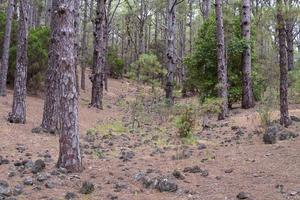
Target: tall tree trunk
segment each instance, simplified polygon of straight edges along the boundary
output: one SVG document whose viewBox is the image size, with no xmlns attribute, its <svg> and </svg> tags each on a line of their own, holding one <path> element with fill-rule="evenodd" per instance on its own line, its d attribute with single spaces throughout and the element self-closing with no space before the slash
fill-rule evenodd
<svg viewBox="0 0 300 200">
<path fill-rule="evenodd" d="M 192 26 L 193 20 L 193 4 L 194 0 L 189 0 L 189 32 L 190 30 L 189 39 L 189 51 L 190 55 L 192 54 L 192 50 L 193 38 L 193 24 Z"/>
<path fill-rule="evenodd" d="M 211 3 L 210 1 L 212 0 L 202 0 L 202 3 L 199 4 L 202 4 L 202 13 L 204 20 L 207 20 L 209 18 Z"/>
<path fill-rule="evenodd" d="M 57 17 L 56 17 L 54 12 L 58 10 L 58 4 L 57 0 L 53 0 L 51 8 L 51 20 L 50 18 L 51 26 L 51 38 L 49 47 L 48 60 L 48 68 L 46 72 L 45 89 L 46 90 L 45 97 L 43 115 L 41 127 L 47 132 L 53 133 L 57 131 L 58 127 L 58 86 L 59 82 L 58 71 L 58 60 L 59 56 L 58 52 L 59 52 L 58 48 L 59 36 L 57 29 L 58 29 L 57 25 L 59 22 Z"/>
<path fill-rule="evenodd" d="M 20 123 L 24 124 L 26 121 L 26 90 L 27 70 L 27 66 L 28 62 L 27 55 L 27 51 L 28 21 L 28 0 L 20 0 L 20 15 L 18 32 L 19 32 L 18 38 L 17 49 L 16 67 L 14 85 L 14 89 L 13 102 L 12 111 L 9 115 L 8 120 L 12 123 Z"/>
<path fill-rule="evenodd" d="M 46 26 L 50 26 L 51 22 L 51 15 L 52 11 L 51 13 L 52 5 L 52 0 L 44 0 L 46 1 L 45 10 L 45 24 Z"/>
<path fill-rule="evenodd" d="M 103 54 L 104 70 L 103 79 L 104 83 L 104 87 L 107 92 L 108 90 L 108 78 L 110 71 L 109 66 L 107 61 L 108 53 L 108 49 L 109 43 L 108 45 L 109 37 L 109 30 L 108 17 L 106 16 L 103 27 L 104 29 L 103 36 L 104 50 L 103 48 L 104 56 Z"/>
<path fill-rule="evenodd" d="M 166 44 L 166 55 L 167 71 L 168 71 L 165 90 L 166 92 L 166 98 L 168 102 L 169 105 L 173 105 L 174 103 L 173 95 L 174 73 L 176 62 L 175 42 L 176 22 L 176 8 L 177 0 L 168 0 L 167 3 L 167 13 L 166 11 L 167 19 L 167 31 L 166 35 L 167 39 Z"/>
<path fill-rule="evenodd" d="M 57 33 L 58 38 L 53 38 L 58 40 L 56 48 L 58 56 L 57 58 L 59 83 L 58 85 L 59 107 L 59 132 L 60 136 L 59 141 L 59 156 L 57 166 L 65 168 L 71 172 L 77 172 L 82 170 L 81 155 L 80 156 L 79 139 L 78 116 L 78 96 L 76 87 L 75 60 L 75 41 L 76 39 L 75 14 L 80 11 L 76 10 L 75 0 L 57 0 L 58 6 L 53 15 L 54 21 L 58 21 L 52 31 Z"/>
<path fill-rule="evenodd" d="M 95 107 L 99 109 L 103 109 L 103 105 L 102 101 L 103 97 L 103 79 L 105 67 L 105 54 L 104 47 L 105 49 L 104 36 L 103 38 L 104 32 L 105 10 L 106 0 L 97 0 L 97 15 L 95 21 L 95 30 L 94 37 L 95 35 L 94 41 L 95 39 L 94 54 L 94 63 L 93 70 L 92 74 L 90 78 L 92 83 L 92 95 L 90 107 Z"/>
<path fill-rule="evenodd" d="M 288 69 L 289 71 L 294 69 L 294 33 L 293 35 L 294 27 L 294 21 L 296 21 L 292 15 L 294 14 L 291 14 L 287 16 L 285 21 L 286 23 L 286 33 L 287 51 L 287 59 Z M 285 0 L 285 4 L 287 8 L 287 11 L 289 11 L 293 8 L 292 3 L 293 0 Z"/>
<path fill-rule="evenodd" d="M 218 95 L 221 100 L 220 112 L 219 116 L 219 120 L 221 120 L 225 119 L 228 115 L 228 93 L 227 72 L 227 68 L 225 60 L 225 56 L 224 35 L 223 19 L 222 4 L 222 0 L 215 0 L 216 17 L 217 39 L 217 49 L 218 69 Z"/>
<path fill-rule="evenodd" d="M 13 15 L 15 7 L 15 1 L 13 0 L 9 0 L 6 17 L 6 25 L 4 38 L 3 45 L 2 64 L 1 69 L 0 91 L 0 95 L 2 96 L 6 96 L 7 92 L 7 75 L 8 71 L 9 53 L 10 44 L 11 32 L 11 28 Z"/>
<path fill-rule="evenodd" d="M 286 127 L 290 125 L 291 121 L 289 116 L 288 105 L 288 93 L 287 72 L 287 66 L 286 59 L 287 61 L 286 42 L 286 35 L 285 24 L 283 14 L 283 5 L 282 0 L 277 0 L 277 22 L 279 50 L 279 55 L 280 75 L 280 112 L 281 114 L 280 123 Z"/>
<path fill-rule="evenodd" d="M 81 89 L 84 90 L 85 90 L 85 73 L 87 58 L 88 54 L 87 49 L 87 22 L 88 0 L 84 0 L 84 11 L 83 28 L 83 32 L 81 45 L 82 47 L 81 64 Z"/>
<path fill-rule="evenodd" d="M 249 108 L 253 108 L 255 106 L 253 93 L 252 82 L 251 71 L 252 73 L 251 58 L 251 43 L 250 45 L 251 39 L 251 13 L 250 0 L 243 0 L 243 6 L 241 26 L 243 39 L 247 42 L 247 48 L 244 49 L 242 56 L 242 75 L 243 87 L 242 104 L 242 108 L 249 109 Z"/>
<path fill-rule="evenodd" d="M 75 29 L 75 46 L 74 51 L 75 49 L 75 72 L 77 93 L 79 94 L 80 93 L 80 89 L 78 73 L 78 68 L 80 53 L 80 44 L 79 46 L 80 40 L 80 6 L 80 2 L 79 0 L 75 0 L 75 12 L 76 10 L 75 17 L 75 23 L 74 21 Z"/>
</svg>

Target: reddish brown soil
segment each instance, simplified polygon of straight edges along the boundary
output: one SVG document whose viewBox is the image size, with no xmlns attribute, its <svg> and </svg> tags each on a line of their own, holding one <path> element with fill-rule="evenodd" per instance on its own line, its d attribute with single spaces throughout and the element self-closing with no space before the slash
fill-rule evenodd
<svg viewBox="0 0 300 200">
<path fill-rule="evenodd" d="M 148 135 L 125 133 L 130 139 L 126 140 L 119 134 L 112 140 L 113 144 L 109 146 L 101 141 L 96 142 L 104 149 L 108 149 L 104 159 L 100 159 L 96 156 L 83 153 L 83 159 L 84 171 L 79 174 L 71 174 L 59 177 L 51 176 L 51 180 L 55 181 L 55 188 L 49 190 L 42 184 L 36 183 L 32 186 L 25 186 L 23 194 L 16 199 L 64 199 L 66 192 L 75 192 L 79 199 L 85 200 L 89 199 L 102 200 L 110 199 L 109 195 L 117 195 L 119 200 L 182 200 L 186 199 L 205 200 L 227 200 L 236 199 L 236 195 L 242 191 L 250 193 L 257 200 L 300 199 L 300 194 L 291 197 L 290 193 L 300 191 L 300 137 L 293 140 L 279 142 L 274 145 L 265 145 L 262 141 L 262 134 L 255 134 L 260 131 L 258 116 L 255 110 L 246 111 L 235 109 L 228 122 L 216 122 L 216 127 L 206 131 L 197 131 L 202 143 L 206 143 L 208 149 L 198 150 L 197 146 L 189 145 L 185 147 L 193 152 L 190 158 L 179 160 L 173 160 L 172 156 L 180 153 L 184 145 L 179 145 L 175 129 L 166 129 L 170 138 L 168 143 L 159 145 L 162 149 L 165 145 L 165 153 L 150 155 L 154 151 L 155 142 L 143 144 L 145 138 L 152 138 Z M 6 119 L 11 108 L 12 98 L 12 90 L 6 98 L 0 97 L 0 155 L 8 157 L 11 162 L 7 165 L 0 165 L 0 179 L 8 181 L 12 187 L 18 183 L 22 183 L 25 176 L 31 176 L 35 179 L 30 171 L 26 171 L 24 177 L 20 177 L 20 173 L 10 179 L 8 176 L 9 168 L 13 166 L 14 160 L 26 158 L 25 153 L 31 153 L 32 161 L 41 158 L 37 156 L 48 150 L 54 161 L 47 164 L 45 171 L 49 173 L 54 169 L 58 154 L 58 136 L 31 133 L 31 129 L 38 126 L 41 122 L 43 105 L 43 99 L 35 97 L 27 97 L 27 123 L 23 125 L 9 124 Z M 99 110 L 88 108 L 90 89 L 80 94 L 80 131 L 82 144 L 89 144 L 84 140 L 87 130 L 96 126 L 114 121 L 128 121 L 130 117 L 125 108 L 115 103 L 123 94 L 128 99 L 133 98 L 137 94 L 136 85 L 127 81 L 109 80 L 109 92 L 105 93 L 104 110 Z M 208 177 L 203 177 L 199 174 L 184 173 L 186 180 L 175 180 L 179 188 L 175 193 L 161 192 L 143 187 L 141 183 L 133 179 L 136 174 L 151 168 L 161 174 L 168 175 L 176 169 L 182 171 L 186 167 L 197 165 L 209 171 Z M 78 192 L 84 180 L 92 181 L 96 187 L 95 191 L 89 195 L 83 195 Z M 121 149 L 132 150 L 136 154 L 131 161 L 124 162 L 118 158 Z M 232 126 L 240 126 L 245 134 L 238 140 L 232 139 L 237 131 L 232 130 Z M 116 183 L 124 183 L 128 187 L 118 192 L 114 192 Z M 19 153 L 16 148 L 20 143 L 27 148 L 24 153 Z M 290 130 L 299 133 L 299 123 L 294 123 Z M 300 117 L 300 112 L 295 105 L 291 113 L 296 116 Z M 275 186 L 279 184 L 284 185 L 282 193 Z M 225 170 L 233 169 L 232 173 L 225 173 Z M 151 130 L 145 134 L 152 134 Z"/>
</svg>

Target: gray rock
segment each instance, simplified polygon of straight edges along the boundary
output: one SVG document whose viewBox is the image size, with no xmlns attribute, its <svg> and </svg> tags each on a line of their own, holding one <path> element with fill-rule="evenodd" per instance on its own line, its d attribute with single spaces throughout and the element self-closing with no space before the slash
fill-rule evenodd
<svg viewBox="0 0 300 200">
<path fill-rule="evenodd" d="M 198 145 L 198 150 L 202 150 L 207 148 L 208 147 L 204 144 L 202 143 Z"/>
<path fill-rule="evenodd" d="M 43 182 L 48 179 L 48 175 L 45 173 L 39 173 L 37 176 L 37 181 L 42 182 Z"/>
<path fill-rule="evenodd" d="M 12 192 L 10 188 L 9 189 L 9 184 L 5 181 L 4 180 L 0 180 L 0 195 L 7 197 L 12 195 Z"/>
<path fill-rule="evenodd" d="M 178 185 L 174 182 L 168 179 L 168 178 L 164 178 L 160 180 L 158 184 L 158 190 L 161 192 L 176 192 L 178 188 Z"/>
<path fill-rule="evenodd" d="M 33 185 L 33 181 L 32 177 L 26 177 L 23 181 L 24 185 Z"/>
<path fill-rule="evenodd" d="M 291 118 L 290 116 L 291 120 L 296 122 L 300 122 L 300 118 L 299 118 L 295 116 L 291 116 Z"/>
<path fill-rule="evenodd" d="M 13 195 L 16 196 L 17 196 L 23 193 L 23 189 L 24 189 L 23 185 L 19 184 L 18 184 L 14 187 L 13 191 Z"/>
<path fill-rule="evenodd" d="M 45 167 L 46 166 L 44 161 L 40 159 L 38 159 L 38 161 L 37 159 L 32 167 L 32 171 L 31 169 L 32 173 L 33 173 L 35 174 L 42 171 Z"/>
<path fill-rule="evenodd" d="M 251 195 L 249 193 L 241 192 L 237 195 L 237 199 L 250 199 L 251 197 Z"/>
<path fill-rule="evenodd" d="M 268 127 L 268 128 L 263 136 L 263 140 L 265 144 L 275 144 L 277 141 L 277 135 L 279 131 L 279 127 L 275 125 L 273 126 Z"/>
<path fill-rule="evenodd" d="M 47 181 L 45 184 L 45 186 L 46 188 L 51 189 L 55 187 L 55 183 L 52 181 Z"/>
<path fill-rule="evenodd" d="M 76 199 L 77 197 L 77 195 L 75 193 L 71 192 L 67 192 L 65 196 L 65 199 L 68 200 Z"/>
<path fill-rule="evenodd" d="M 178 170 L 174 170 L 172 174 L 174 177 L 180 180 L 184 180 L 185 178 L 183 174 L 179 171 Z"/>
<path fill-rule="evenodd" d="M 91 194 L 94 190 L 95 188 L 93 183 L 86 181 L 85 182 L 84 181 L 80 190 L 80 193 L 85 194 Z"/>
<path fill-rule="evenodd" d="M 298 134 L 292 132 L 286 131 L 284 131 L 279 134 L 278 139 L 282 141 L 283 140 L 288 140 L 293 139 L 299 136 Z"/>
<path fill-rule="evenodd" d="M 120 157 L 118 158 L 124 161 L 122 162 L 130 161 L 135 155 L 136 154 L 132 151 L 122 151 Z"/>
</svg>

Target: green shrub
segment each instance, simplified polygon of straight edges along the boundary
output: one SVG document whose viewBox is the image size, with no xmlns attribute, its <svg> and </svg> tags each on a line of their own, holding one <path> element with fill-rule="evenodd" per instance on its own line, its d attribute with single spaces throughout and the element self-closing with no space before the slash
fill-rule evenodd
<svg viewBox="0 0 300 200">
<path fill-rule="evenodd" d="M 108 54 L 108 63 L 110 71 L 110 76 L 113 78 L 117 78 L 115 79 L 121 78 L 124 72 L 124 67 L 125 65 L 123 60 L 119 58 L 117 53 L 117 49 L 115 49 L 111 47 L 109 47 Z"/>
<path fill-rule="evenodd" d="M 182 113 L 181 114 L 181 115 L 176 118 L 176 126 L 178 129 L 179 135 L 181 138 L 185 138 L 189 137 L 192 133 L 195 126 L 196 119 L 194 110 L 190 107 L 186 107 Z"/>
</svg>

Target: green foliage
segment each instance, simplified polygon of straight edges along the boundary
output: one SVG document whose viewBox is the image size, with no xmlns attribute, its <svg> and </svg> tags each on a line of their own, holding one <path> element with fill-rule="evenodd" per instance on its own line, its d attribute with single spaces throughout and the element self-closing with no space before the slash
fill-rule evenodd
<svg viewBox="0 0 300 200">
<path fill-rule="evenodd" d="M 216 114 L 220 113 L 220 107 L 222 100 L 218 98 L 206 98 L 204 102 L 201 105 L 202 113 L 207 114 Z"/>
<path fill-rule="evenodd" d="M 156 55 L 152 54 L 144 54 L 140 55 L 139 59 L 133 63 L 132 62 L 131 69 L 131 73 L 133 78 L 138 68 L 139 66 L 140 68 L 140 80 L 144 82 L 152 85 L 156 83 L 154 82 L 162 78 L 166 74 L 166 70 L 162 68 L 162 67 L 158 60 Z"/>
<path fill-rule="evenodd" d="M 176 127 L 178 128 L 179 136 L 182 138 L 186 138 L 190 137 L 195 126 L 196 119 L 194 109 L 193 111 L 192 107 L 186 107 L 182 113 L 181 114 L 181 115 L 176 118 Z"/>
<path fill-rule="evenodd" d="M 112 78 L 116 78 L 117 79 L 122 77 L 124 71 L 124 67 L 125 65 L 123 60 L 119 58 L 118 54 L 117 53 L 117 49 L 110 47 L 108 51 L 108 63 L 110 70 L 110 74 Z"/>
<path fill-rule="evenodd" d="M 50 33 L 49 29 L 45 27 L 41 27 L 34 29 L 30 30 L 28 38 L 28 60 L 27 83 L 29 92 L 33 93 L 37 93 L 39 91 L 43 88 L 44 76 L 46 70 L 48 66 L 48 52 Z M 17 48 L 16 43 L 12 43 L 10 49 L 10 58 L 9 62 L 8 81 L 11 86 L 13 84 L 15 67 L 16 65 L 16 52 Z"/>
<path fill-rule="evenodd" d="M 217 49 L 215 16 L 211 16 L 201 27 L 198 34 L 193 55 L 185 60 L 188 70 L 187 80 L 185 84 L 185 88 L 190 91 L 194 91 L 200 94 L 202 101 L 206 98 L 215 97 L 217 96 L 217 87 L 218 83 L 217 76 Z M 242 92 L 241 68 L 242 62 L 241 63 L 242 53 L 245 48 L 250 45 L 253 46 L 253 44 L 249 44 L 241 38 L 240 21 L 240 17 L 232 15 L 224 17 L 224 25 L 226 46 L 227 46 L 226 50 L 228 71 L 229 93 L 229 105 L 241 100 Z M 255 97 L 258 98 L 261 93 L 261 88 L 257 88 L 259 80 L 257 76 L 253 76 L 254 93 L 258 96 Z M 253 65 L 254 65 L 255 53 L 254 51 L 252 54 Z M 253 67 L 254 71 L 255 67 Z"/>
</svg>

